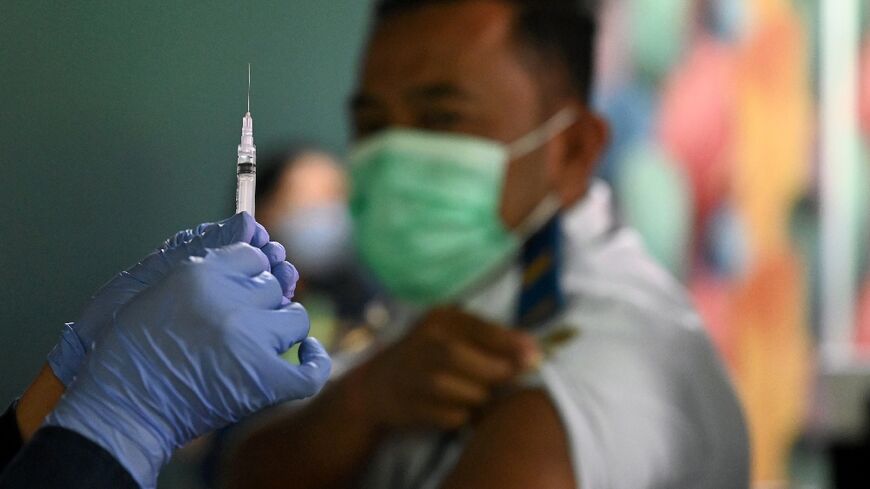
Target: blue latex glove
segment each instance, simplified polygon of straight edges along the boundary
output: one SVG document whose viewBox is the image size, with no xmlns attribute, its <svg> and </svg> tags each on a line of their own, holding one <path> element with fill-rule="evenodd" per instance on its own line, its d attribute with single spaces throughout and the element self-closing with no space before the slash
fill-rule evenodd
<svg viewBox="0 0 870 489">
<path fill-rule="evenodd" d="M 248 243 L 262 250 L 268 256 L 272 273 L 279 279 L 288 305 L 293 295 L 298 274 L 295 269 L 285 261 L 286 254 L 283 246 L 276 242 L 269 242 L 269 236 L 265 229 L 246 213 L 241 213 L 219 223 L 205 223 L 192 230 L 181 231 L 169 239 L 157 250 L 129 269 L 119 274 L 96 293 L 78 321 L 66 324 L 58 343 L 48 356 L 48 362 L 57 378 L 65 385 L 70 385 L 96 337 L 110 322 L 115 312 L 138 293 L 160 280 L 177 264 L 192 256 L 204 257 L 206 248 L 215 248 L 238 242 Z"/>
<path fill-rule="evenodd" d="M 260 250 L 245 244 L 239 244 L 208 251 L 204 258 L 190 258 L 159 283 L 142 292 L 119 310 L 111 326 L 98 338 L 81 371 L 46 423 L 70 429 L 96 442 L 114 456 L 145 489 L 155 487 L 158 472 L 174 450 L 190 440 L 281 401 L 304 398 L 313 395 L 325 384 L 331 368 L 330 358 L 317 341 L 308 337 L 309 319 L 300 304 L 282 305 L 282 286 L 270 272 L 267 258 Z M 302 342 L 299 354 L 300 366 L 293 366 L 279 356 L 297 342 Z"/>
</svg>

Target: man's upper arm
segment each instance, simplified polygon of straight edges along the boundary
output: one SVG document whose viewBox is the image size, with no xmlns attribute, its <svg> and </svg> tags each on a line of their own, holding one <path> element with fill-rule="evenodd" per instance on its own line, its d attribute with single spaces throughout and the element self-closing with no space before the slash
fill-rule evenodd
<svg viewBox="0 0 870 489">
<path fill-rule="evenodd" d="M 498 402 L 487 411 L 485 416 L 475 428 L 474 433 L 456 467 L 443 484 L 443 489 L 490 488 L 510 489 L 515 488 L 544 487 L 552 489 L 575 489 L 575 482 L 566 435 L 558 415 L 548 395 L 540 390 L 523 390 Z"/>
</svg>

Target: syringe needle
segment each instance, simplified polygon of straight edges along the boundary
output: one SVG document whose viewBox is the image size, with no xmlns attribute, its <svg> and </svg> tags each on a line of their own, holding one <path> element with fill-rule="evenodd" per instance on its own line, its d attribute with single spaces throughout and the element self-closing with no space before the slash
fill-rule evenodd
<svg viewBox="0 0 870 489">
<path fill-rule="evenodd" d="M 251 65 L 252 64 L 248 63 L 248 82 L 247 103 L 247 111 L 249 114 L 250 110 L 250 100 L 251 78 Z"/>
</svg>

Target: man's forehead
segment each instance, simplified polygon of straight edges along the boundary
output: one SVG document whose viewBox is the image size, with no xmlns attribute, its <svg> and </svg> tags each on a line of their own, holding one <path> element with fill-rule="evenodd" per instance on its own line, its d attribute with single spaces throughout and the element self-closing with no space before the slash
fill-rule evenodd
<svg viewBox="0 0 870 489">
<path fill-rule="evenodd" d="M 404 12 L 382 21 L 375 30 L 366 55 L 363 80 L 375 78 L 380 80 L 401 78 L 408 82 L 409 77 L 436 77 L 454 70 L 467 69 L 469 64 L 478 63 L 500 52 L 504 52 L 509 44 L 513 18 L 513 8 L 503 1 L 491 0 L 466 0 L 427 5 Z"/>
<path fill-rule="evenodd" d="M 499 41 L 509 29 L 515 8 L 505 1 L 497 0 L 454 0 L 456 1 L 437 2 L 410 9 L 382 20 L 376 33 L 385 34 L 403 33 L 418 34 L 423 29 L 439 32 L 446 37 L 454 37 L 465 41 L 470 44 L 474 44 Z"/>
</svg>

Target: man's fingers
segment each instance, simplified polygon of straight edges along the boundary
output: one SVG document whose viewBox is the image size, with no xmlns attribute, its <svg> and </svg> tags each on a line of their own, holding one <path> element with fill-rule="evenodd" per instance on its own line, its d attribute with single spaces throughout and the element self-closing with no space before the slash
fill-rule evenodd
<svg viewBox="0 0 870 489">
<path fill-rule="evenodd" d="M 468 422 L 472 412 L 466 408 L 445 405 L 441 405 L 419 401 L 418 405 L 414 407 L 421 419 L 426 420 L 435 428 L 446 430 L 452 430 L 460 428 Z"/>
<path fill-rule="evenodd" d="M 512 330 L 486 322 L 465 313 L 457 312 L 447 316 L 446 320 L 450 321 L 450 327 L 480 348 L 501 357 L 511 359 L 516 366 L 522 369 L 532 366 L 536 363 L 540 354 L 535 341 L 531 336 L 523 332 Z"/>
<path fill-rule="evenodd" d="M 453 372 L 488 385 L 498 384 L 511 379 L 516 373 L 517 369 L 510 359 L 500 355 L 494 355 L 485 350 L 478 348 L 476 344 L 459 341 L 455 341 L 448 345 L 444 354 L 443 363 L 444 367 Z"/>
<path fill-rule="evenodd" d="M 440 403 L 450 405 L 470 406 L 475 407 L 484 403 L 489 397 L 489 391 L 487 387 L 462 376 L 446 373 L 440 373 L 433 376 L 431 380 L 432 384 L 431 387 L 434 400 Z"/>
</svg>

